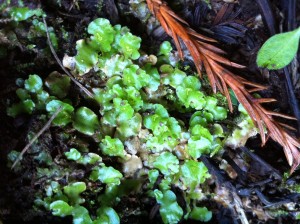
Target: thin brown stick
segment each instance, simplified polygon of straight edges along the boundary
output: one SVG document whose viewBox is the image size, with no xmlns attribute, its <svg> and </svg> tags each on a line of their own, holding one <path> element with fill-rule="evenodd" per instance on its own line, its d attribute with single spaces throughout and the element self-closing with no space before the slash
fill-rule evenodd
<svg viewBox="0 0 300 224">
<path fill-rule="evenodd" d="M 60 60 L 57 55 L 54 48 L 53 47 L 50 37 L 48 27 L 46 22 L 45 17 L 43 17 L 43 21 L 44 23 L 47 36 L 47 40 L 51 51 L 58 64 L 59 64 L 62 69 L 70 78 L 76 85 L 86 93 L 88 97 L 94 98 L 94 96 L 91 92 L 75 79 L 69 71 L 65 68 Z"/>
<path fill-rule="evenodd" d="M 62 109 L 61 105 L 50 118 L 40 131 L 36 134 L 24 148 L 21 152 L 18 157 L 13 164 L 11 168 L 12 170 L 15 166 L 21 159 L 25 153 L 30 147 L 40 136 L 43 133 L 50 127 L 51 123 L 56 117 Z"/>
</svg>

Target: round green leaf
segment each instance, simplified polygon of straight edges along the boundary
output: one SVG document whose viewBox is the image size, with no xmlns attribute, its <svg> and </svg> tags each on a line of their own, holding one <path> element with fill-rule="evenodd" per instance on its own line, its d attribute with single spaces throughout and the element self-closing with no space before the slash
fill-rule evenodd
<svg viewBox="0 0 300 224">
<path fill-rule="evenodd" d="M 66 152 L 64 153 L 67 158 L 67 159 L 77 161 L 75 160 L 79 160 L 81 157 L 81 153 L 76 149 L 74 148 L 71 148 L 69 152 Z"/>
<path fill-rule="evenodd" d="M 99 180 L 104 183 L 106 184 L 119 185 L 120 183 L 120 179 L 124 176 L 120 172 L 112 167 L 105 167 L 106 166 L 99 168 L 100 167 L 95 167 L 90 176 L 90 179 L 94 181 Z"/>
<path fill-rule="evenodd" d="M 98 52 L 93 48 L 93 44 L 92 41 L 88 40 L 78 40 L 76 43 L 76 45 L 77 55 L 75 56 L 76 68 L 78 71 L 80 75 L 82 75 L 88 72 L 95 66 L 98 61 Z"/>
<path fill-rule="evenodd" d="M 75 205 L 79 204 L 84 203 L 85 200 L 81 198 L 80 199 L 80 194 L 86 190 L 86 186 L 85 182 L 76 182 L 68 185 L 63 188 L 64 190 L 64 192 L 68 197 L 70 201 L 73 205 Z"/>
<path fill-rule="evenodd" d="M 60 126 L 64 126 L 71 122 L 72 119 L 71 114 L 73 113 L 74 107 L 69 104 L 63 102 L 59 100 L 52 100 L 46 105 L 46 109 L 49 113 L 50 115 L 54 114 L 59 107 L 62 107 L 62 109 L 54 119 L 52 122 L 55 125 Z"/>
<path fill-rule="evenodd" d="M 57 72 L 53 72 L 46 78 L 45 83 L 45 84 L 49 89 L 50 94 L 55 96 L 61 99 L 65 97 L 68 93 L 70 87 L 71 81 L 70 83 L 70 78 L 66 75 L 60 74 Z"/>
<path fill-rule="evenodd" d="M 73 123 L 73 127 L 78 131 L 84 134 L 89 135 L 93 135 L 99 126 L 99 123 L 97 115 L 91 110 L 89 108 L 85 107 L 81 107 L 76 111 Z"/>
<path fill-rule="evenodd" d="M 211 220 L 212 216 L 212 212 L 210 211 L 205 207 L 194 207 L 190 214 L 189 213 L 189 218 L 203 222 L 207 222 Z"/>
<path fill-rule="evenodd" d="M 120 41 L 120 45 L 122 50 L 122 52 L 125 56 L 130 58 L 134 60 L 138 59 L 140 56 L 139 50 L 141 41 L 141 38 L 133 35 L 129 32 L 127 33 L 121 37 Z"/>
<path fill-rule="evenodd" d="M 179 161 L 176 156 L 169 152 L 165 152 L 160 155 L 160 156 L 156 158 L 155 162 L 153 164 L 154 167 L 158 169 L 165 175 L 169 175 L 177 173 L 179 170 Z"/>
<path fill-rule="evenodd" d="M 74 207 L 74 208 L 72 212 L 73 220 L 73 224 L 91 224 L 93 223 L 92 219 L 91 219 L 88 211 L 85 207 L 81 206 L 78 206 Z"/>
<path fill-rule="evenodd" d="M 201 162 L 196 161 L 192 160 L 187 160 L 180 168 L 180 176 L 181 180 L 185 186 L 189 187 L 191 190 L 192 191 L 200 184 L 204 183 L 204 181 L 211 175 L 209 175 L 207 167 Z"/>
<path fill-rule="evenodd" d="M 10 107 L 7 108 L 7 115 L 13 117 L 15 117 L 20 114 L 24 113 L 31 114 L 35 108 L 35 104 L 32 100 L 28 99 L 27 100 L 19 102 L 19 103 L 14 104 Z"/>
<path fill-rule="evenodd" d="M 168 56 L 169 54 L 172 50 L 172 48 L 170 42 L 166 41 L 164 41 L 160 46 L 159 52 L 158 55 L 163 55 Z"/>
<path fill-rule="evenodd" d="M 89 24 L 88 29 L 88 33 L 95 35 L 91 38 L 94 39 L 96 41 L 99 46 L 100 50 L 103 52 L 107 52 L 111 50 L 111 44 L 113 43 L 114 39 L 115 32 L 109 21 L 109 20 L 102 18 L 98 18 Z"/>
<path fill-rule="evenodd" d="M 117 156 L 124 157 L 124 146 L 122 142 L 117 138 L 112 138 L 109 136 L 105 136 L 105 139 L 102 140 L 99 146 L 100 146 L 101 150 L 102 150 L 103 154 L 111 156 Z"/>
<path fill-rule="evenodd" d="M 200 139 L 197 135 L 196 137 L 191 137 L 188 141 L 188 152 L 191 157 L 192 155 L 192 158 L 197 159 L 203 154 L 209 153 L 212 145 L 211 141 L 206 138 L 201 136 Z"/>
<path fill-rule="evenodd" d="M 25 89 L 32 93 L 35 93 L 41 90 L 42 88 L 43 83 L 41 78 L 37 75 L 35 74 L 33 75 L 29 75 L 29 78 L 26 80 L 25 81 L 24 85 Z"/>
<path fill-rule="evenodd" d="M 52 202 L 50 205 L 50 209 L 52 210 L 52 214 L 56 216 L 64 217 L 68 215 L 71 215 L 73 208 L 73 207 L 69 205 L 69 204 L 64 201 L 60 200 L 59 200 Z"/>
</svg>

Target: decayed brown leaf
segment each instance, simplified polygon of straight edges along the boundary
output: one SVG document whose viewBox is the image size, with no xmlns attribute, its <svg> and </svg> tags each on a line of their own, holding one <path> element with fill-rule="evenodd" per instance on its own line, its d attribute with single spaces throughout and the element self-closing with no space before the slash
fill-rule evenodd
<svg viewBox="0 0 300 224">
<path fill-rule="evenodd" d="M 285 155 L 290 166 L 292 166 L 291 171 L 292 173 L 300 163 L 300 153 L 298 149 L 300 146 L 300 142 L 288 134 L 285 130 L 286 125 L 276 122 L 273 117 L 279 116 L 285 118 L 292 119 L 292 117 L 266 110 L 261 104 L 275 101 L 275 99 L 264 98 L 260 99 L 255 98 L 250 94 L 255 91 L 259 91 L 265 89 L 266 87 L 246 80 L 240 77 L 235 75 L 230 71 L 224 67 L 224 65 L 237 68 L 243 68 L 244 66 L 234 63 L 222 56 L 225 52 L 212 44 L 218 41 L 207 37 L 198 33 L 189 27 L 188 23 L 178 16 L 168 7 L 166 3 L 160 0 L 146 0 L 150 10 L 159 21 L 167 34 L 173 38 L 181 60 L 184 56 L 181 46 L 181 42 L 185 45 L 189 51 L 194 61 L 198 73 L 201 78 L 201 72 L 204 67 L 209 79 L 210 84 L 214 92 L 218 90 L 226 96 L 230 111 L 233 110 L 228 88 L 231 88 L 238 100 L 245 108 L 258 128 L 264 145 L 268 137 L 270 137 L 283 146 Z M 267 131 L 265 134 L 265 127 Z"/>
</svg>

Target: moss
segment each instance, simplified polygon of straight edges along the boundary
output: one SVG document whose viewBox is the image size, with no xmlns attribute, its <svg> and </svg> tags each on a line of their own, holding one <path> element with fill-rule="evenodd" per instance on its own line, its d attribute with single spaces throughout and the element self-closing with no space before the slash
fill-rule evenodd
<svg viewBox="0 0 300 224">
<path fill-rule="evenodd" d="M 225 136 L 229 135 L 222 127 L 221 122 L 227 118 L 227 109 L 223 96 L 209 95 L 202 89 L 202 84 L 194 74 L 182 70 L 173 57 L 170 43 L 163 42 L 157 54 L 158 61 L 146 61 L 139 63 L 142 53 L 139 49 L 141 44 L 141 39 L 133 35 L 128 28 L 118 25 L 112 26 L 107 19 L 99 19 L 93 20 L 88 27 L 89 38 L 76 41 L 77 54 L 73 57 L 74 67 L 73 74 L 82 76 L 91 70 L 98 80 L 93 89 L 94 99 L 78 99 L 70 94 L 71 83 L 69 77 L 53 72 L 44 80 L 36 74 L 30 75 L 28 79 L 19 82 L 19 88 L 16 93 L 20 101 L 8 108 L 8 115 L 15 117 L 22 113 L 33 113 L 51 116 L 61 107 L 61 110 L 52 122 L 65 147 L 59 149 L 60 154 L 56 158 L 37 152 L 35 160 L 46 167 L 37 167 L 37 177 L 48 177 L 44 180 L 45 192 L 36 193 L 36 207 L 51 210 L 54 216 L 73 216 L 73 223 L 120 223 L 120 218 L 114 208 L 123 196 L 144 194 L 146 189 L 149 196 L 154 198 L 160 206 L 160 215 L 165 223 L 176 223 L 188 218 L 207 222 L 211 217 L 211 212 L 207 208 L 195 206 L 210 192 L 202 192 L 203 187 L 210 176 L 204 164 L 197 161 L 202 154 L 216 155 L 222 149 Z M 175 193 L 171 190 L 175 188 L 183 192 L 185 203 L 179 205 Z M 16 158 L 16 153 L 12 153 L 9 158 L 11 164 Z M 64 185 L 57 182 L 57 178 L 64 179 Z M 242 114 L 244 120 L 248 121 L 247 114 Z M 131 179 L 137 180 L 133 185 Z"/>
</svg>

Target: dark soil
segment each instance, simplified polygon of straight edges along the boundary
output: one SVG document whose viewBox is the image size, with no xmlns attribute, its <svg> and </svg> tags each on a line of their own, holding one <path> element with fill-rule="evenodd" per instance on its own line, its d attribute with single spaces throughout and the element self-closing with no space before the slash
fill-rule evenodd
<svg viewBox="0 0 300 224">
<path fill-rule="evenodd" d="M 267 0 L 249 0 L 231 1 L 211 0 L 212 9 L 208 8 L 206 4 L 201 1 L 185 0 L 181 1 L 168 1 L 172 9 L 189 22 L 195 30 L 218 40 L 221 48 L 228 52 L 228 57 L 233 61 L 247 66 L 247 70 L 238 73 L 250 81 L 270 85 L 269 89 L 260 94 L 264 97 L 274 97 L 279 101 L 272 105 L 272 109 L 286 114 L 290 114 L 298 118 L 297 109 L 298 105 L 291 102 L 291 93 L 295 93 L 296 98 L 300 98 L 299 83 L 299 66 L 292 79 L 294 85 L 288 87 L 285 76 L 290 73 L 291 66 L 285 71 L 268 72 L 258 69 L 255 62 L 257 51 L 265 40 L 279 30 L 287 31 L 300 25 L 300 15 L 289 16 L 293 11 L 300 12 L 300 2 L 296 1 L 296 8 L 288 7 L 295 1 Z M 7 47 L 7 57 L 0 59 L 0 135 L 0 223 L 72 223 L 70 218 L 64 219 L 52 216 L 50 212 L 36 211 L 32 209 L 35 190 L 41 187 L 34 175 L 36 163 L 25 156 L 21 162 L 26 169 L 24 173 L 14 173 L 7 166 L 7 154 L 13 150 L 21 151 L 28 142 L 26 136 L 31 131 L 37 132 L 43 125 L 38 116 L 20 116 L 14 119 L 6 115 L 7 102 L 15 100 L 15 79 L 20 78 L 27 78 L 28 74 L 36 73 L 45 76 L 54 70 L 62 71 L 53 58 L 26 50 L 22 44 L 26 37 L 19 33 L 18 40 L 21 45 L 14 46 L 10 43 L 5 43 L 0 36 L 0 46 Z M 246 146 L 237 150 L 227 149 L 223 157 L 232 167 L 233 178 L 219 168 L 220 160 L 203 157 L 203 161 L 224 192 L 235 192 L 242 200 L 242 206 L 250 223 L 297 223 L 295 217 L 300 211 L 299 205 L 295 205 L 290 211 L 283 205 L 288 202 L 299 203 L 300 195 L 291 190 L 294 185 L 300 184 L 300 170 L 296 171 L 284 183 L 282 177 L 285 172 L 289 172 L 289 167 L 287 163 L 281 146 L 270 141 L 262 148 L 259 136 L 249 139 Z M 86 33 L 85 28 L 92 20 L 98 17 L 108 18 L 112 24 L 120 24 L 128 26 L 134 34 L 142 38 L 142 49 L 146 52 L 152 53 L 162 40 L 171 40 L 168 36 L 161 32 L 147 34 L 145 25 L 131 13 L 128 1 L 120 0 L 91 1 L 51 0 L 45 1 L 24 1 L 25 5 L 31 8 L 41 8 L 47 13 L 49 26 L 53 26 L 58 36 L 60 46 L 57 53 L 61 59 L 64 54 L 75 55 L 75 42 Z M 124 213 L 121 223 L 162 223 L 155 200 L 146 199 L 145 195 L 135 196 L 130 195 L 121 199 L 116 209 Z M 225 206 L 225 202 L 213 200 L 205 202 L 212 211 L 214 215 L 211 223 L 240 223 L 235 212 Z M 66 145 L 60 142 L 59 130 L 51 128 L 40 137 L 40 144 L 55 155 Z M 67 43 L 59 32 L 61 25 L 69 32 L 70 36 Z M 273 208 L 274 213 L 281 211 L 285 211 L 287 215 L 270 217 L 268 208 Z M 37 44 L 42 48 L 47 47 L 46 38 L 41 38 Z M 7 23 L 0 17 L 0 29 L 5 29 Z M 269 4 L 272 11 L 273 19 L 265 11 Z M 296 121 L 288 123 L 300 131 Z M 245 172 L 242 167 L 251 164 L 249 169 Z M 134 215 L 137 208 L 141 211 L 138 215 Z M 11 5 L 16 5 L 18 1 L 11 1 Z M 194 223 L 189 220 L 181 223 Z M 193 64 L 188 61 L 183 63 Z M 78 176 L 81 170 L 77 170 Z M 79 96 L 78 91 L 75 95 Z"/>
</svg>

